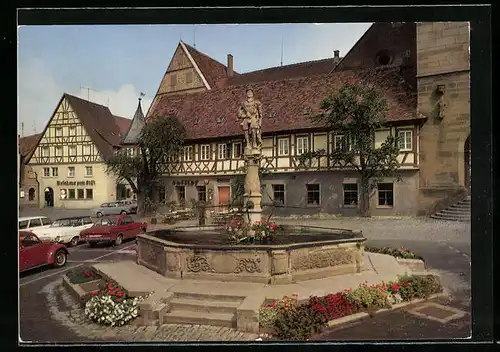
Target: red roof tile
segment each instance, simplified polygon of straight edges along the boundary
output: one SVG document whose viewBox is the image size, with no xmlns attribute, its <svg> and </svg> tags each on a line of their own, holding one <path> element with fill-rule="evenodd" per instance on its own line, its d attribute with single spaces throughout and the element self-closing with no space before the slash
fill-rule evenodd
<svg viewBox="0 0 500 352">
<path fill-rule="evenodd" d="M 362 81 L 373 84 L 383 90 L 389 106 L 388 121 L 399 121 L 419 119 L 423 117 L 417 114 L 417 103 L 416 98 L 400 75 L 398 68 L 379 69 L 336 72 L 329 74 L 277 81 L 260 82 L 252 85 L 256 98 L 263 103 L 263 120 L 262 125 L 263 133 L 269 133 L 322 127 L 311 122 L 306 113 L 305 109 L 311 108 L 310 114 L 318 113 L 321 101 L 347 83 L 354 83 Z M 236 116 L 238 106 L 244 99 L 248 85 L 237 85 L 188 95 L 158 97 L 158 101 L 150 113 L 149 118 L 154 118 L 160 116 L 176 116 L 186 128 L 188 132 L 188 139 L 204 139 L 242 135 L 242 131 Z"/>
<path fill-rule="evenodd" d="M 127 133 L 130 126 L 132 120 L 127 118 L 114 115 L 113 115 L 115 122 L 119 129 L 121 137 L 122 136 L 123 136 Z"/>
<path fill-rule="evenodd" d="M 223 64 L 185 43 L 183 43 L 207 81 L 211 88 L 214 89 L 222 86 L 227 76 L 227 67 Z M 233 71 L 234 76 L 239 74 Z"/>
<path fill-rule="evenodd" d="M 21 137 L 19 140 L 19 150 L 22 156 L 25 156 L 30 153 L 31 150 L 35 148 L 38 143 L 38 141 L 41 137 L 42 134 L 33 134 L 35 135 L 24 136 L 26 137 Z"/>
</svg>

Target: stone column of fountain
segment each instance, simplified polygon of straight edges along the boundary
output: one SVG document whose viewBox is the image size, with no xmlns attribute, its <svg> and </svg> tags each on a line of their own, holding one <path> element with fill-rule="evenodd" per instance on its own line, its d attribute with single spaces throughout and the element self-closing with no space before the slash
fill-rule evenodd
<svg viewBox="0 0 500 352">
<path fill-rule="evenodd" d="M 250 225 L 261 220 L 261 212 L 262 214 L 261 201 L 262 196 L 261 191 L 259 172 L 260 162 L 262 155 L 261 149 L 262 147 L 261 129 L 262 115 L 262 105 L 259 100 L 254 99 L 253 89 L 246 89 L 246 95 L 247 99 L 241 103 L 238 112 L 238 117 L 241 121 L 241 125 L 243 129 L 246 143 L 243 155 L 246 166 L 246 172 L 244 188 L 244 206 L 246 207 L 248 216 L 244 216 L 244 222 Z"/>
</svg>

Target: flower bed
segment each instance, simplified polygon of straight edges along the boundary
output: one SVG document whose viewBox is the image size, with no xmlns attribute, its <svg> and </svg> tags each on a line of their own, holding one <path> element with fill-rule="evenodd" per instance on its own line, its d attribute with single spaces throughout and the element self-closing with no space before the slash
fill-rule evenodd
<svg viewBox="0 0 500 352">
<path fill-rule="evenodd" d="M 389 255 L 393 256 L 397 258 L 408 259 L 413 259 L 422 260 L 423 262 L 423 258 L 403 247 L 396 248 L 386 247 L 381 248 L 373 247 L 366 247 L 365 245 L 365 251 L 369 252 Z"/>
<path fill-rule="evenodd" d="M 85 305 L 85 315 L 94 322 L 104 325 L 117 326 L 122 326 L 134 319 L 138 316 L 138 304 L 146 297 L 138 297 L 132 298 L 128 296 L 128 292 L 118 285 L 111 283 L 106 283 L 97 290 L 88 293 L 88 299 Z"/>
<path fill-rule="evenodd" d="M 273 238 L 283 232 L 283 227 L 270 221 L 256 221 L 254 224 L 250 225 L 235 218 L 234 220 L 226 225 L 226 230 L 232 242 L 237 243 L 265 243 L 272 242 Z"/>
<path fill-rule="evenodd" d="M 291 298 L 286 296 L 279 300 L 267 304 L 259 310 L 259 323 L 263 331 L 270 332 L 280 339 L 295 340 L 304 340 L 313 334 L 318 333 L 328 326 L 328 322 L 337 319 L 362 312 L 372 313 L 381 309 L 390 309 L 394 303 L 409 302 L 415 299 L 424 299 L 434 294 L 442 293 L 443 289 L 437 276 L 431 275 L 412 275 L 400 277 L 396 282 L 385 282 L 375 285 L 369 285 L 365 282 L 355 289 L 349 289 L 322 297 L 313 296 L 304 304 L 298 304 L 295 293 Z"/>
<path fill-rule="evenodd" d="M 76 285 L 85 283 L 101 279 L 101 276 L 91 267 L 85 266 L 81 266 L 76 268 L 69 270 L 66 275 L 71 284 L 75 284 Z"/>
</svg>

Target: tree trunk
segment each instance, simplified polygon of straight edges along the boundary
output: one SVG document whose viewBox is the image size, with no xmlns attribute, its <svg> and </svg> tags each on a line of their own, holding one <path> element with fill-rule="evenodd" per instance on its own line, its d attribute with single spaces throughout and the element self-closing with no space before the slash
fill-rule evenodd
<svg viewBox="0 0 500 352">
<path fill-rule="evenodd" d="M 143 217 L 146 215 L 145 203 L 146 195 L 144 191 L 140 189 L 139 189 L 137 193 L 137 214 L 139 217 Z"/>
<path fill-rule="evenodd" d="M 371 217 L 369 197 L 370 193 L 369 184 L 369 179 L 366 179 L 368 178 L 362 176 L 361 179 L 361 186 L 360 207 L 360 212 L 361 216 L 366 217 Z"/>
</svg>

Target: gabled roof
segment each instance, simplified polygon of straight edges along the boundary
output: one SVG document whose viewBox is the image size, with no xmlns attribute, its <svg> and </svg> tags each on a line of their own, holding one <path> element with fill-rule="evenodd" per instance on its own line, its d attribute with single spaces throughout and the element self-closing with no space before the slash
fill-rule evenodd
<svg viewBox="0 0 500 352">
<path fill-rule="evenodd" d="M 181 44 L 184 45 L 188 52 L 191 56 L 195 62 L 201 72 L 205 78 L 211 89 L 217 88 L 223 86 L 224 82 L 227 77 L 227 66 L 219 62 L 207 55 L 201 52 L 189 45 L 181 41 Z M 238 73 L 233 71 L 233 75 L 238 75 Z"/>
<path fill-rule="evenodd" d="M 112 114 L 108 107 L 88 101 L 66 93 L 64 93 L 56 107 L 52 116 L 48 122 L 44 130 L 39 136 L 34 148 L 29 153 L 28 162 L 39 143 L 62 101 L 66 99 L 83 125 L 87 133 L 105 159 L 113 154 L 113 147 L 120 147 L 122 129 L 127 122 L 130 124 L 130 120 Z"/>
<path fill-rule="evenodd" d="M 122 144 L 136 144 L 141 131 L 145 124 L 145 118 L 142 110 L 141 103 L 141 99 L 139 99 L 139 103 L 131 123 L 130 122 L 128 128 L 123 136 Z"/>
<path fill-rule="evenodd" d="M 38 143 L 38 141 L 41 137 L 42 134 L 33 134 L 35 135 L 24 136 L 26 137 L 21 137 L 19 140 L 19 150 L 20 154 L 24 157 L 28 155 L 31 151 L 34 147 L 35 148 Z"/>
<path fill-rule="evenodd" d="M 225 80 L 226 85 L 230 85 L 247 84 L 266 81 L 282 80 L 285 79 L 299 77 L 305 77 L 315 75 L 330 73 L 335 67 L 341 58 L 328 58 L 326 59 L 304 62 L 282 66 L 269 68 L 240 74 L 235 76 L 229 77 Z"/>
<path fill-rule="evenodd" d="M 399 68 L 343 71 L 320 75 L 276 81 L 271 81 L 256 83 L 251 86 L 254 91 L 256 99 L 262 101 L 263 111 L 262 130 L 264 134 L 322 127 L 311 122 L 309 116 L 319 113 L 320 103 L 331 94 L 337 92 L 344 84 L 361 82 L 370 83 L 382 90 L 388 103 L 389 109 L 387 117 L 388 121 L 407 121 L 420 119 L 424 117 L 416 112 L 417 103 L 416 96 L 410 89 L 399 73 Z M 169 116 L 176 116 L 184 126 L 188 133 L 187 139 L 206 139 L 238 136 L 242 136 L 242 129 L 236 117 L 239 104 L 244 100 L 247 85 L 234 85 L 220 89 L 212 90 L 184 96 L 160 96 L 156 105 L 150 112 L 150 118 Z"/>
</svg>

